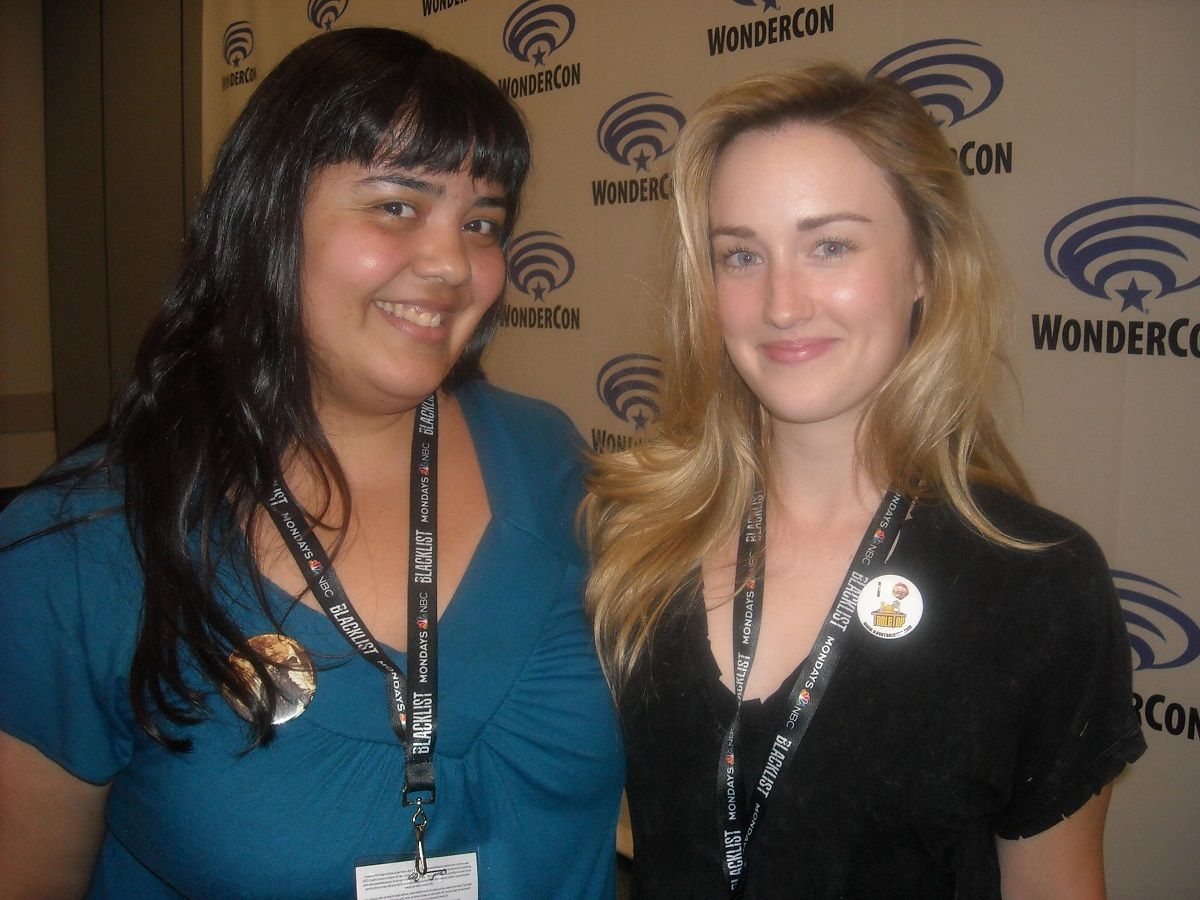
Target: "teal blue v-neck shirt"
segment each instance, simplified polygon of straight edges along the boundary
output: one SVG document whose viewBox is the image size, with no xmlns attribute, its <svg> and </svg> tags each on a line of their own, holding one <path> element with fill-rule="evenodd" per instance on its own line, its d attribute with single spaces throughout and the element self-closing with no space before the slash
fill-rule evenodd
<svg viewBox="0 0 1200 900">
<path fill-rule="evenodd" d="M 168 753 L 134 722 L 126 689 L 140 612 L 141 578 L 123 516 L 116 513 L 33 540 L 0 555 L 0 729 L 34 746 L 77 777 L 96 784 L 111 782 L 106 837 L 88 896 L 109 898 L 212 897 L 314 898 L 354 896 L 355 861 L 414 850 L 410 810 L 401 806 L 405 754 L 389 727 L 386 679 L 356 654 L 324 616 L 270 587 L 270 598 L 287 617 L 283 629 L 311 651 L 319 667 L 316 695 L 306 713 L 279 727 L 272 745 L 246 753 L 246 727 L 218 696 L 210 700 L 211 717 L 187 731 L 195 749 L 183 754 Z M 457 391 L 479 458 L 493 518 L 440 624 L 437 796 L 426 837 L 429 853 L 478 851 L 481 897 L 612 898 L 615 819 L 623 773 L 618 727 L 580 605 L 586 560 L 574 537 L 573 520 L 581 489 L 579 442 L 567 418 L 546 404 L 475 382 Z M 61 491 L 43 489 L 20 496 L 0 519 L 0 546 L 59 521 L 120 504 L 115 490 L 81 488 L 63 504 Z M 223 571 L 231 609 L 247 635 L 272 631 L 238 573 Z M 390 650 L 402 668 L 405 654 Z"/>
</svg>

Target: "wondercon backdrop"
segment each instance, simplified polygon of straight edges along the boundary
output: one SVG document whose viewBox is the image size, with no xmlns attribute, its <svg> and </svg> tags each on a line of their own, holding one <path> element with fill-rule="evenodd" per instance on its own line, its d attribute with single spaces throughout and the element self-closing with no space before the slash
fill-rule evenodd
<svg viewBox="0 0 1200 900">
<path fill-rule="evenodd" d="M 487 367 L 494 382 L 559 404 L 596 450 L 619 448 L 644 439 L 654 426 L 659 369 L 647 335 L 662 227 L 672 188 L 667 172 L 679 127 L 715 88 L 743 76 L 813 60 L 837 60 L 906 82 L 939 121 L 1002 248 L 1016 289 L 1010 330 L 1015 381 L 1005 427 L 1042 503 L 1080 522 L 1098 538 L 1110 560 L 1132 641 L 1135 690 L 1150 750 L 1119 782 L 1109 817 L 1107 847 L 1110 893 L 1114 898 L 1195 896 L 1200 839 L 1200 556 L 1195 547 L 1200 489 L 1200 171 L 1196 164 L 1200 122 L 1200 6 L 1192 0 L 1014 0 L 1004 4 L 947 0 L 840 0 L 808 6 L 773 0 L 205 0 L 203 65 L 204 147 L 207 162 L 256 84 L 289 49 L 321 30 L 374 23 L 406 28 L 479 64 L 518 102 L 533 130 L 536 168 L 509 262 L 508 308 Z"/>
</svg>

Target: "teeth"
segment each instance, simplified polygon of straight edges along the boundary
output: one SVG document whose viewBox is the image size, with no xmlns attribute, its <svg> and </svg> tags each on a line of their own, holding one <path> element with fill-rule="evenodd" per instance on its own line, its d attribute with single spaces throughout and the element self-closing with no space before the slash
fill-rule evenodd
<svg viewBox="0 0 1200 900">
<path fill-rule="evenodd" d="M 417 306 L 381 301 L 374 301 L 374 305 L 389 315 L 400 318 L 411 323 L 426 327 L 439 327 L 443 320 L 443 313 L 431 313 Z"/>
</svg>

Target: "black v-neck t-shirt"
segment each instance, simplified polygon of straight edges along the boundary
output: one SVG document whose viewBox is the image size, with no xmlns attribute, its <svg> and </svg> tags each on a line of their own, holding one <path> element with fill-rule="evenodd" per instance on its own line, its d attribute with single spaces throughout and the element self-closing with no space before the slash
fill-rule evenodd
<svg viewBox="0 0 1200 900">
<path fill-rule="evenodd" d="M 1132 704 L 1129 643 L 1108 567 L 1096 543 L 1077 526 L 1051 513 L 993 491 L 978 495 L 993 520 L 1012 535 L 1057 543 L 1043 552 L 1014 551 L 983 540 L 942 505 L 917 504 L 884 571 L 904 576 L 920 589 L 924 610 L 918 626 L 901 638 L 884 641 L 858 626 L 805 737 L 775 786 L 746 856 L 745 898 L 1000 898 L 995 836 L 1014 838 L 1040 833 L 1076 810 L 1146 748 Z M 721 741 L 736 708 L 710 649 L 702 600 L 693 589 L 680 594 L 619 699 L 627 747 L 627 785 L 634 836 L 633 898 L 726 898 L 718 782 Z M 746 796 L 750 796 L 787 707 L 790 677 L 768 699 L 743 703 L 741 742 Z M 768 629 L 771 598 L 768 579 L 763 627 Z"/>
</svg>

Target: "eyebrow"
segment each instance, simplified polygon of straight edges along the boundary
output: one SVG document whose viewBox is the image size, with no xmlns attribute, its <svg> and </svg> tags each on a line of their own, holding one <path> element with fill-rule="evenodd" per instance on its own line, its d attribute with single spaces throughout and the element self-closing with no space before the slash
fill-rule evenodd
<svg viewBox="0 0 1200 900">
<path fill-rule="evenodd" d="M 816 230 L 838 221 L 851 221 L 868 223 L 872 221 L 869 217 L 850 212 L 836 212 L 823 215 L 799 218 L 796 223 L 796 230 L 803 232 Z M 752 238 L 757 235 L 753 229 L 743 226 L 717 226 L 710 231 L 710 238 L 725 236 L 739 238 Z"/>
<path fill-rule="evenodd" d="M 384 173 L 376 175 L 371 175 L 359 180 L 358 184 L 365 187 L 377 187 L 386 186 L 404 188 L 437 198 L 445 196 L 445 189 L 440 185 L 415 177 L 399 173 Z M 471 208 L 495 208 L 502 209 L 507 207 L 507 199 L 502 196 L 489 195 L 478 195 L 471 204 Z"/>
</svg>

